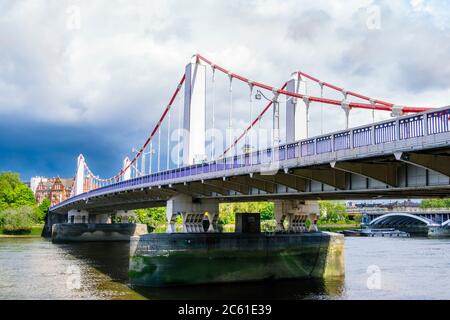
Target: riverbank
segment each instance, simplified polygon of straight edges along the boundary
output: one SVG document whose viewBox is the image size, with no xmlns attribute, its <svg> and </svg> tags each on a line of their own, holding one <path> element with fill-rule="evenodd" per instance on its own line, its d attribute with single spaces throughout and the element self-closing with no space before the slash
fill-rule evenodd
<svg viewBox="0 0 450 320">
<path fill-rule="evenodd" d="M 319 224 L 318 227 L 319 231 L 333 232 L 337 232 L 352 229 L 359 229 L 361 228 L 360 224 Z"/>
<path fill-rule="evenodd" d="M 18 235 L 10 234 L 4 234 L 3 229 L 0 229 L 0 238 L 34 238 L 41 237 L 41 235 L 44 225 L 36 225 L 34 226 L 33 226 L 29 234 Z"/>
</svg>

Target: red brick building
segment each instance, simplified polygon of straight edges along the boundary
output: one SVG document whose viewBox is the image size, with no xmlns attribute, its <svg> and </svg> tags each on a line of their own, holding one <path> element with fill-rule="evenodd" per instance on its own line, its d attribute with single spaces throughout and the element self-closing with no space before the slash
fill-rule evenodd
<svg viewBox="0 0 450 320">
<path fill-rule="evenodd" d="M 62 179 L 58 177 L 45 180 L 41 180 L 36 187 L 35 196 L 36 201 L 39 205 L 46 197 L 51 201 L 51 205 L 53 206 L 69 198 L 72 190 L 74 179 Z"/>
</svg>

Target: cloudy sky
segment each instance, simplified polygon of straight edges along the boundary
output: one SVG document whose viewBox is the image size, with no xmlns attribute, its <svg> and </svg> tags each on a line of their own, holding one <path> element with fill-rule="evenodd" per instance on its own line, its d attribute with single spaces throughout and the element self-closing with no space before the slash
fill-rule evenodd
<svg viewBox="0 0 450 320">
<path fill-rule="evenodd" d="M 192 55 L 199 52 L 215 62 L 253 79 L 277 86 L 287 80 L 292 72 L 300 69 L 324 80 L 367 95 L 406 105 L 439 107 L 449 105 L 450 95 L 450 5 L 443 1 L 410 0 L 398 1 L 307 1 L 293 0 L 197 1 L 98 0 L 94 1 L 60 0 L 0 0 L 0 171 L 11 170 L 20 172 L 24 180 L 36 175 L 69 177 L 74 175 L 77 155 L 83 153 L 95 173 L 105 177 L 117 172 L 124 157 L 131 154 L 131 149 L 142 144 L 161 113 Z M 342 112 L 336 107 L 329 107 L 323 112 L 311 111 L 312 134 L 341 129 L 344 123 Z M 248 119 L 248 88 L 236 85 L 234 95 L 234 127 L 244 126 Z M 228 111 L 227 78 L 217 77 L 217 127 L 225 127 Z M 354 111 L 349 124 L 358 125 L 372 121 L 370 111 Z M 312 83 L 309 88 L 311 94 L 318 94 Z M 389 114 L 376 114 L 377 119 L 385 119 Z M 328 97 L 340 97 L 326 91 Z M 255 110 L 262 109 L 262 105 L 255 105 Z M 173 122 L 177 122 L 174 108 Z"/>
</svg>

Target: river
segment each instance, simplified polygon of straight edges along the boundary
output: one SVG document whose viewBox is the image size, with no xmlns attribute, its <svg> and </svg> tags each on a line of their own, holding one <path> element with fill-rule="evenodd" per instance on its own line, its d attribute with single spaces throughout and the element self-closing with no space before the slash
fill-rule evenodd
<svg viewBox="0 0 450 320">
<path fill-rule="evenodd" d="M 0 238 L 0 299 L 243 299 L 247 298 L 258 299 L 450 299 L 450 239 L 403 238 L 346 238 L 345 250 L 346 274 L 344 278 L 325 281 L 275 281 L 271 282 L 156 289 L 130 287 L 127 282 L 128 258 L 128 245 L 124 243 L 53 244 L 46 240 L 38 238 Z"/>
</svg>

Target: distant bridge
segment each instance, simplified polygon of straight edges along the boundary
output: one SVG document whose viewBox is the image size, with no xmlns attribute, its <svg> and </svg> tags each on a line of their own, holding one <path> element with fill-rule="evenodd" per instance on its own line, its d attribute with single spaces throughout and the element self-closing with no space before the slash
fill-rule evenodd
<svg viewBox="0 0 450 320">
<path fill-rule="evenodd" d="M 363 215 L 363 224 L 368 225 L 400 225 L 409 223 L 414 224 L 422 224 L 430 227 L 443 226 L 448 226 L 450 219 L 450 208 L 424 208 L 402 207 L 395 207 L 390 209 L 386 208 L 368 207 L 363 207 L 361 208 L 349 208 L 348 212 L 352 214 L 358 213 Z"/>
<path fill-rule="evenodd" d="M 450 208 L 424 208 L 402 207 L 387 208 L 371 207 L 363 207 L 361 208 L 349 208 L 348 210 L 349 214 L 363 214 L 362 224 L 369 227 L 378 228 L 396 228 L 402 230 L 418 233 L 427 233 L 431 230 L 439 229 L 441 232 L 450 233 Z"/>
<path fill-rule="evenodd" d="M 391 226 L 414 225 L 424 225 L 428 227 L 435 226 L 439 226 L 441 225 L 430 219 L 421 216 L 408 213 L 400 212 L 395 213 L 391 213 L 383 215 L 373 220 L 369 224 L 369 226 L 378 226 L 382 225 L 387 226 L 393 225 Z"/>
</svg>

